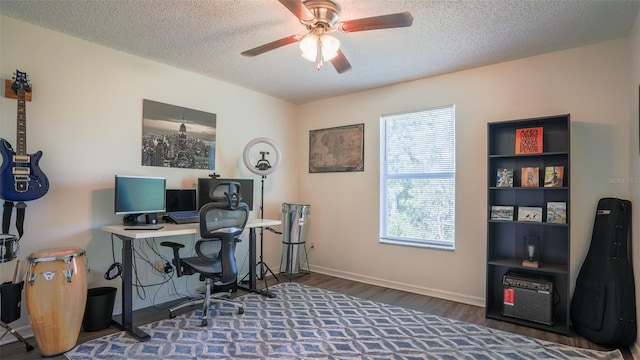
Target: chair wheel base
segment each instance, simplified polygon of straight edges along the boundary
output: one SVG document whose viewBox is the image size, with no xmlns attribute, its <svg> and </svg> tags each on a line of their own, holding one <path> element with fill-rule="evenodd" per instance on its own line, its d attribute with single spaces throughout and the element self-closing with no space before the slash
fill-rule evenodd
<svg viewBox="0 0 640 360">
<path fill-rule="evenodd" d="M 240 314 L 244 314 L 244 309 L 245 308 L 242 307 L 238 308 L 237 314 L 242 315 Z"/>
<path fill-rule="evenodd" d="M 208 323 L 207 319 L 202 319 L 201 324 L 202 327 L 206 327 L 208 324 Z"/>
</svg>

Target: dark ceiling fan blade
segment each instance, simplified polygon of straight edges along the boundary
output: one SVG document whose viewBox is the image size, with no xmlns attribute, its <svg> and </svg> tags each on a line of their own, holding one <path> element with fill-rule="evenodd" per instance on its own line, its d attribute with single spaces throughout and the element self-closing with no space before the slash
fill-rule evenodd
<svg viewBox="0 0 640 360">
<path fill-rule="evenodd" d="M 413 16 L 408 12 L 402 12 L 404 13 L 399 13 L 379 16 L 366 18 L 356 19 L 338 23 L 336 27 L 341 31 L 346 32 L 353 32 L 371 30 L 411 26 L 413 21 Z"/>
<path fill-rule="evenodd" d="M 268 43 L 246 51 L 242 52 L 241 55 L 249 57 L 253 57 L 278 48 L 289 44 L 297 42 L 300 40 L 301 36 L 297 35 L 294 35 L 287 37 Z"/>
<path fill-rule="evenodd" d="M 351 70 L 352 69 L 351 65 L 345 56 L 343 52 L 339 49 L 337 54 L 334 58 L 330 60 L 332 64 L 335 68 L 338 73 L 342 74 Z"/>
<path fill-rule="evenodd" d="M 277 0 L 284 6 L 300 20 L 305 20 L 309 21 L 314 19 L 314 16 L 309 10 L 303 3 L 302 0 Z"/>
</svg>

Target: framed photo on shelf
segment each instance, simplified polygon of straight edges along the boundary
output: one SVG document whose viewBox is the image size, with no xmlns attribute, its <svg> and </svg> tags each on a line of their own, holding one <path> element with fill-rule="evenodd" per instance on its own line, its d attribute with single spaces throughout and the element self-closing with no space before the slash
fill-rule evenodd
<svg viewBox="0 0 640 360">
<path fill-rule="evenodd" d="M 544 183 L 544 187 L 562 187 L 563 185 L 564 170 L 564 166 L 546 166 L 545 169 Z"/>
<path fill-rule="evenodd" d="M 514 216 L 514 207 L 512 206 L 492 206 L 491 209 L 491 220 L 508 221 L 512 221 Z"/>
<path fill-rule="evenodd" d="M 547 218 L 546 222 L 551 223 L 563 223 L 563 224 L 567 222 L 566 211 L 566 202 L 547 202 Z"/>
<path fill-rule="evenodd" d="M 535 222 L 542 222 L 542 207 L 518 207 L 518 221 Z"/>
<path fill-rule="evenodd" d="M 504 168 L 497 169 L 496 187 L 513 187 L 513 169 L 505 168 Z"/>
<path fill-rule="evenodd" d="M 539 187 L 539 167 L 523 167 L 521 170 L 521 187 Z"/>
</svg>

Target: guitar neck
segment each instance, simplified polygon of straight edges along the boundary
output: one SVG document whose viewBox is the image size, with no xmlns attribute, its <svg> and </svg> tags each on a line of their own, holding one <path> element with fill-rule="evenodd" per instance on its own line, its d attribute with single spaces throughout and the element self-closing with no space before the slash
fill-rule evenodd
<svg viewBox="0 0 640 360">
<path fill-rule="evenodd" d="M 17 116 L 16 151 L 16 155 L 27 155 L 26 130 L 26 117 L 25 94 L 25 89 L 18 89 L 17 94 Z"/>
</svg>

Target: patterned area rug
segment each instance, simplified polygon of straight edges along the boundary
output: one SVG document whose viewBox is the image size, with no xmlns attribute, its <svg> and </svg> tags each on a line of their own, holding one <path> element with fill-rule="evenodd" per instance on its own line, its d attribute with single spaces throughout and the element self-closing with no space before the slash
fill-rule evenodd
<svg viewBox="0 0 640 360">
<path fill-rule="evenodd" d="M 245 313 L 238 316 L 231 306 L 213 305 L 208 328 L 200 327 L 199 310 L 186 315 L 153 323 L 140 327 L 152 336 L 150 341 L 138 343 L 123 331 L 79 345 L 64 355 L 71 360 L 90 359 L 348 359 L 574 359 L 623 359 L 619 350 L 607 352 L 577 348 L 539 340 L 398 307 L 374 302 L 295 283 L 283 283 L 269 289 L 278 295 L 270 299 L 252 293 L 235 299 L 244 303 Z"/>
</svg>

